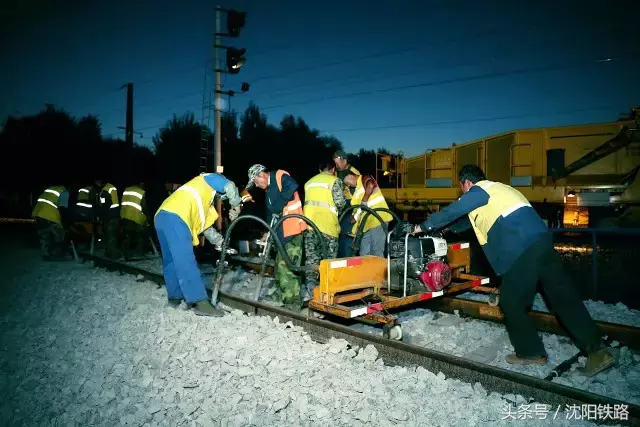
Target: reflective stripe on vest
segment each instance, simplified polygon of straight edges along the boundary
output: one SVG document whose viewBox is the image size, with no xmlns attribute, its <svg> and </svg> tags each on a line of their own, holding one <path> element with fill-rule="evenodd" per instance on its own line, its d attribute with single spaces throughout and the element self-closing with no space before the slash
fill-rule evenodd
<svg viewBox="0 0 640 427">
<path fill-rule="evenodd" d="M 114 209 L 120 207 L 117 192 L 117 188 L 111 184 L 108 183 L 103 187 L 102 192 L 106 191 L 110 194 L 111 200 L 110 209 Z M 102 204 L 106 204 L 106 199 L 100 196 L 100 200 Z"/>
<path fill-rule="evenodd" d="M 58 203 L 61 194 L 66 191 L 65 187 L 59 186 L 53 186 L 44 190 L 37 200 L 37 201 L 32 212 L 32 217 L 38 217 L 61 225 L 61 218 Z"/>
<path fill-rule="evenodd" d="M 282 224 L 284 238 L 294 236 L 302 233 L 307 229 L 307 225 L 304 220 L 297 218 L 293 218 L 284 220 Z M 295 214 L 304 215 L 304 212 L 302 208 L 302 204 L 297 191 L 295 191 L 293 195 L 293 199 L 288 202 L 284 207 L 282 213 L 283 217 L 289 214 Z M 283 170 L 278 170 L 275 175 L 276 177 L 276 181 L 279 191 L 282 191 L 282 175 L 289 175 L 289 173 Z"/>
<path fill-rule="evenodd" d="M 121 203 L 120 216 L 122 219 L 126 219 L 140 225 L 146 225 L 147 221 L 146 215 L 143 213 L 142 202 L 144 198 L 145 192 L 144 190 L 137 186 L 132 186 L 125 189 Z"/>
<path fill-rule="evenodd" d="M 519 209 L 525 207 L 531 207 L 529 201 L 517 190 L 507 185 L 497 182 L 485 180 L 474 184 L 488 193 L 490 199 L 489 203 L 474 210 L 468 214 L 469 219 L 480 244 L 485 245 L 488 240 L 488 233 L 494 224 L 500 217 L 504 218 L 510 215 Z"/>
<path fill-rule="evenodd" d="M 215 222 L 218 217 L 215 207 L 212 205 L 216 192 L 208 185 L 204 179 L 204 175 L 199 175 L 180 187 L 175 191 L 165 200 L 156 213 L 156 215 L 161 211 L 171 212 L 180 217 L 190 230 L 192 237 L 192 242 L 194 246 L 199 244 L 198 236 Z"/>
<path fill-rule="evenodd" d="M 323 233 L 338 238 L 340 229 L 338 221 L 338 211 L 335 205 L 333 197 L 332 189 L 338 177 L 327 173 L 322 172 L 309 180 L 305 185 L 304 215 L 315 224 L 318 229 Z"/>
<path fill-rule="evenodd" d="M 91 193 L 90 189 L 86 188 L 82 188 L 78 190 L 78 195 L 77 199 L 76 206 L 82 208 L 87 208 L 91 209 L 93 208 L 93 204 L 91 199 L 90 198 L 90 193 Z"/>
</svg>

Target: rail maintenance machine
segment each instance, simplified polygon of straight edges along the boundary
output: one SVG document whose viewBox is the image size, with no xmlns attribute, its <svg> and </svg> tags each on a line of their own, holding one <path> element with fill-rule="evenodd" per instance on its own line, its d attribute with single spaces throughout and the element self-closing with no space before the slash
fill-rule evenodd
<svg viewBox="0 0 640 427">
<path fill-rule="evenodd" d="M 470 290 L 490 295 L 489 303 L 493 306 L 498 305 L 498 289 L 482 285 L 489 285 L 489 278 L 470 274 L 470 252 L 469 243 L 449 243 L 440 236 L 414 236 L 410 234 L 393 237 L 393 230 L 387 234 L 388 255 L 386 259 L 375 256 L 363 256 L 322 260 L 319 267 L 320 278 L 319 285 L 314 289 L 313 298 L 309 302 L 309 309 L 344 318 L 356 318 L 383 324 L 383 336 L 388 339 L 402 340 L 402 330 L 396 315 L 390 314 L 388 310 L 401 308 L 421 301 Z"/>
</svg>

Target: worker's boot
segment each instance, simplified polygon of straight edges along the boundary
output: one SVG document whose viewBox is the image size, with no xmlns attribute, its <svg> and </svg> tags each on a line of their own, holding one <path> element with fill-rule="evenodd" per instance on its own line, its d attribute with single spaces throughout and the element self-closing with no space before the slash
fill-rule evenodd
<svg viewBox="0 0 640 427">
<path fill-rule="evenodd" d="M 517 356 L 517 354 L 510 354 L 506 356 L 506 362 L 510 364 L 527 365 L 533 364 L 538 365 L 546 365 L 549 359 L 545 356 L 521 357 Z"/>
<path fill-rule="evenodd" d="M 584 367 L 582 371 L 585 376 L 590 377 L 609 368 L 614 365 L 615 359 L 608 349 L 603 348 L 591 353 L 590 353 Z"/>
<path fill-rule="evenodd" d="M 170 307 L 177 308 L 179 307 L 183 299 L 181 298 L 168 298 L 168 304 Z"/>
<path fill-rule="evenodd" d="M 195 302 L 194 312 L 195 310 L 196 315 L 212 317 L 222 317 L 226 314 L 223 310 L 216 308 L 212 305 L 210 301 L 206 300 Z"/>
</svg>

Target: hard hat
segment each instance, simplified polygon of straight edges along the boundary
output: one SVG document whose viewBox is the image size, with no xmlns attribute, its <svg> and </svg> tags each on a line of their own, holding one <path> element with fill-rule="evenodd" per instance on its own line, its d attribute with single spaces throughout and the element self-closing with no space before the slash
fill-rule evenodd
<svg viewBox="0 0 640 427">
<path fill-rule="evenodd" d="M 253 180 L 262 172 L 267 171 L 266 167 L 260 164 L 255 164 L 249 168 L 248 172 L 248 176 L 249 180 L 246 186 L 246 190 L 251 188 L 255 185 Z"/>
</svg>

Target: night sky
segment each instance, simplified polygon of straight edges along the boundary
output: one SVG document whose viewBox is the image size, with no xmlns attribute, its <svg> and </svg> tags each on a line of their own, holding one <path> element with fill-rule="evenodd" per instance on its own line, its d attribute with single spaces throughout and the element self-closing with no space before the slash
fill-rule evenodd
<svg viewBox="0 0 640 427">
<path fill-rule="evenodd" d="M 251 83 L 250 93 L 233 97 L 230 106 L 241 113 L 251 100 L 258 105 L 272 123 L 278 125 L 284 114 L 300 115 L 310 126 L 339 137 L 348 151 L 383 147 L 409 155 L 518 128 L 610 121 L 640 103 L 639 52 L 637 31 L 638 1 L 546 1 L 534 2 L 502 1 L 356 1 L 230 0 L 220 6 L 247 11 L 247 24 L 238 39 L 224 39 L 223 43 L 247 49 L 247 62 L 238 75 L 224 76 L 225 89 L 239 90 L 242 81 Z M 134 83 L 134 119 L 137 143 L 151 144 L 154 133 L 175 113 L 193 112 L 200 122 L 205 71 L 211 67 L 213 33 L 215 26 L 215 2 L 183 0 L 113 2 L 81 1 L 33 2 L 4 1 L 0 34 L 2 49 L 0 121 L 9 115 L 37 113 L 47 102 L 63 108 L 78 118 L 89 113 L 98 115 L 105 136 L 124 137 L 126 91 L 119 87 L 130 81 Z M 7 10 L 6 3 L 21 3 Z"/>
</svg>

